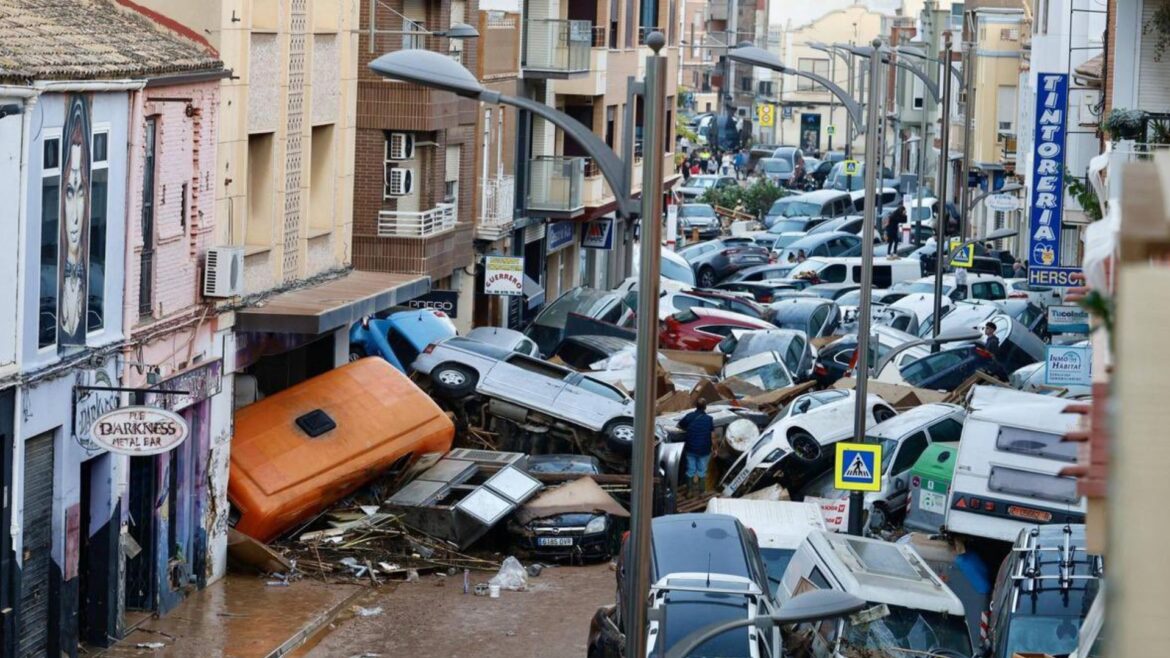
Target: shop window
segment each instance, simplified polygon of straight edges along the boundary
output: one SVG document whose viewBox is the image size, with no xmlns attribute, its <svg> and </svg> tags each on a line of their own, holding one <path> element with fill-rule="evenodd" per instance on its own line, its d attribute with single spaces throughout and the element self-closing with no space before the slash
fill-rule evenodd
<svg viewBox="0 0 1170 658">
<path fill-rule="evenodd" d="M 43 139 L 41 198 L 40 280 L 39 323 L 38 347 L 44 348 L 56 343 L 58 279 L 60 178 L 60 136 L 54 136 Z"/>
<path fill-rule="evenodd" d="M 91 176 L 88 287 L 88 303 L 87 330 L 91 332 L 101 330 L 104 326 L 104 305 L 107 227 L 108 221 L 108 132 L 95 132 L 93 137 Z"/>
</svg>

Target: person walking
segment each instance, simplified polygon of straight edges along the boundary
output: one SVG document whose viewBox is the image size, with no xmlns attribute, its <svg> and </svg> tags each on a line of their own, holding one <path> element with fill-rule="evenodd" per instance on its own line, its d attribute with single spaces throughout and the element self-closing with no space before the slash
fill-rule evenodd
<svg viewBox="0 0 1170 658">
<path fill-rule="evenodd" d="M 904 207 L 900 205 L 886 218 L 885 231 L 885 235 L 887 243 L 887 256 L 896 254 L 899 241 L 901 226 L 906 221 L 906 213 Z"/>
<path fill-rule="evenodd" d="M 694 410 L 685 415 L 678 423 L 679 427 L 685 431 L 685 445 L 684 452 L 686 467 L 686 473 L 691 491 L 691 495 L 697 495 L 705 490 L 707 470 L 713 443 L 713 419 L 706 411 L 706 402 L 699 400 Z"/>
<path fill-rule="evenodd" d="M 707 173 L 712 175 L 718 173 L 719 163 L 718 164 L 717 154 L 714 154 L 708 159 L 707 164 Z"/>
<path fill-rule="evenodd" d="M 740 150 L 735 154 L 734 163 L 737 180 L 742 180 L 746 178 L 746 171 L 748 158 L 745 150 Z"/>
</svg>

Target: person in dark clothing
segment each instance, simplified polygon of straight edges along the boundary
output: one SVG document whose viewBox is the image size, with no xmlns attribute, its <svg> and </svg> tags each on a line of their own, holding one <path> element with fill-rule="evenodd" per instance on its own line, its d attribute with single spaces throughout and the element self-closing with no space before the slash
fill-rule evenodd
<svg viewBox="0 0 1170 658">
<path fill-rule="evenodd" d="M 714 423 L 712 417 L 706 413 L 706 405 L 705 401 L 699 401 L 694 410 L 684 416 L 678 423 L 679 427 L 685 431 L 685 445 L 684 452 L 686 463 L 686 476 L 690 483 L 691 488 L 696 492 L 702 491 L 705 487 L 706 473 L 712 447 Z"/>
<path fill-rule="evenodd" d="M 984 327 L 984 340 L 986 350 L 991 353 L 994 357 L 998 357 L 1000 342 L 996 335 L 997 325 L 993 322 L 987 322 Z"/>
<path fill-rule="evenodd" d="M 906 218 L 905 210 L 903 206 L 898 206 L 887 218 L 885 228 L 887 247 L 887 255 L 894 255 L 897 250 L 901 225 L 905 222 Z"/>
</svg>

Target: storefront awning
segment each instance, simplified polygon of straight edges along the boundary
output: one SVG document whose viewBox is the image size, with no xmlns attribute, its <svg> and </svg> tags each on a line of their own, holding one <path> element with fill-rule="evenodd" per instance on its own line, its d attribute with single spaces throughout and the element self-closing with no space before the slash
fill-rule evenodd
<svg viewBox="0 0 1170 658">
<path fill-rule="evenodd" d="M 278 294 L 255 305 L 237 312 L 236 331 L 320 334 L 350 325 L 363 317 L 430 292 L 430 276 L 352 271 L 344 276 L 310 287 Z"/>
</svg>

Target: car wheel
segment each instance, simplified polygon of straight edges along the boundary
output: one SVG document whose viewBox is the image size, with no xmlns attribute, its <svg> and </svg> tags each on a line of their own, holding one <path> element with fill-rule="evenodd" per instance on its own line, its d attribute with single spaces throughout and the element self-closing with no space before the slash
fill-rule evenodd
<svg viewBox="0 0 1170 658">
<path fill-rule="evenodd" d="M 604 429 L 604 433 L 609 444 L 612 449 L 628 453 L 631 451 L 636 434 L 632 418 L 620 418 L 609 422 Z"/>
<path fill-rule="evenodd" d="M 700 270 L 697 278 L 697 282 L 701 288 L 710 288 L 716 286 L 716 275 L 713 269 L 705 267 Z"/>
<path fill-rule="evenodd" d="M 349 352 L 349 362 L 353 362 L 366 357 L 368 355 L 365 349 L 360 345 L 351 344 Z"/>
<path fill-rule="evenodd" d="M 460 398 L 468 395 L 474 391 L 477 379 L 476 375 L 467 368 L 456 364 L 442 364 L 434 369 L 431 373 L 431 379 L 434 386 L 442 395 L 452 398 Z"/>
<path fill-rule="evenodd" d="M 796 430 L 789 438 L 789 443 L 792 447 L 794 452 L 799 459 L 810 462 L 815 461 L 821 456 L 821 446 L 812 436 L 801 430 Z"/>
<path fill-rule="evenodd" d="M 876 421 L 880 423 L 896 416 L 896 412 L 889 408 L 880 406 L 874 408 L 874 416 Z"/>
</svg>

